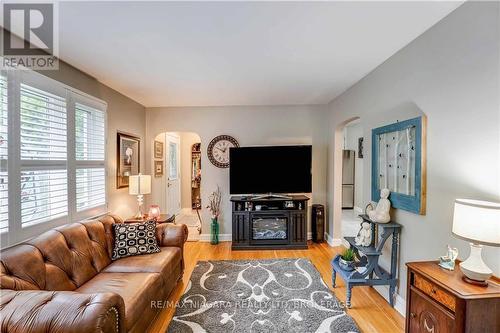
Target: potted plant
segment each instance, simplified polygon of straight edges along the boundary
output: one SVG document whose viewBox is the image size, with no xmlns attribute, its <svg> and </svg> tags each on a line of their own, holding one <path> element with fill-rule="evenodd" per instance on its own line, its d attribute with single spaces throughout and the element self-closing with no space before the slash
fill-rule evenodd
<svg viewBox="0 0 500 333">
<path fill-rule="evenodd" d="M 219 244 L 219 229 L 218 218 L 220 214 L 221 192 L 219 186 L 217 186 L 217 190 L 210 195 L 209 200 L 209 204 L 207 207 L 211 213 L 212 217 L 211 228 L 211 244 Z"/>
<path fill-rule="evenodd" d="M 351 271 L 355 269 L 355 253 L 353 249 L 352 248 L 348 248 L 343 251 L 339 259 L 339 264 L 340 268 L 346 271 Z"/>
</svg>

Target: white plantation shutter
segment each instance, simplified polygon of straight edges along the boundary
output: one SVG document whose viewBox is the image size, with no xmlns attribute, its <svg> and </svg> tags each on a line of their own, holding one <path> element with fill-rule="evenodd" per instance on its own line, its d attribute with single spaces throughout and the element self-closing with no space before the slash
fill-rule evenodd
<svg viewBox="0 0 500 333">
<path fill-rule="evenodd" d="M 66 160 L 67 156 L 66 152 L 67 148 L 67 130 L 66 103 L 65 98 L 34 88 L 21 83 L 21 159 L 30 160 Z"/>
<path fill-rule="evenodd" d="M 100 161 L 104 162 L 105 150 L 105 119 L 103 111 L 89 107 L 79 103 L 75 103 L 75 114 L 76 154 L 76 159 L 81 161 L 86 160 Z"/>
<path fill-rule="evenodd" d="M 2 248 L 35 236 L 51 228 L 67 223 L 98 215 L 107 212 L 106 181 L 106 107 L 105 103 L 37 73 L 27 71 L 9 71 L 0 73 L 0 243 Z"/>
<path fill-rule="evenodd" d="M 21 83 L 20 88 L 20 132 L 21 200 L 21 224 L 23 228 L 40 223 L 54 220 L 68 215 L 67 149 L 67 121 L 66 96 L 57 95 L 29 85 Z"/>
<path fill-rule="evenodd" d="M 104 168 L 84 168 L 80 169 L 76 169 L 76 197 L 77 211 L 79 212 L 83 210 L 100 206 L 105 205 L 106 201 L 105 194 L 105 172 Z"/>
<path fill-rule="evenodd" d="M 21 171 L 21 222 L 23 227 L 29 226 L 58 218 L 68 214 L 67 175 L 67 171 L 64 169 L 60 170 L 49 170 Z"/>
<path fill-rule="evenodd" d="M 9 220 L 8 211 L 8 168 L 7 164 L 8 160 L 8 114 L 7 91 L 7 76 L 0 76 L 0 233 L 8 231 L 8 218 Z"/>
<path fill-rule="evenodd" d="M 89 212 L 83 216 L 95 215 L 106 211 L 106 188 L 105 165 L 105 106 L 94 103 L 83 96 L 75 96 L 75 140 L 76 194 L 76 212 Z"/>
</svg>

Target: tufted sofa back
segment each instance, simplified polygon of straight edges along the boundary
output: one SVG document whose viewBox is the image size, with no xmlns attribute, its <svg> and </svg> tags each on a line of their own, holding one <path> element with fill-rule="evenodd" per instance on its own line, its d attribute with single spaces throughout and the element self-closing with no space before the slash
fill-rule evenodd
<svg viewBox="0 0 500 333">
<path fill-rule="evenodd" d="M 76 289 L 89 280 L 111 263 L 111 256 L 113 240 L 112 223 L 123 223 L 120 218 L 112 215 L 108 215 L 96 220 L 68 224 L 48 231 L 24 243 L 5 250 L 0 253 L 0 289 L 25 290 L 44 290 L 57 291 L 64 290 L 71 291 Z"/>
</svg>

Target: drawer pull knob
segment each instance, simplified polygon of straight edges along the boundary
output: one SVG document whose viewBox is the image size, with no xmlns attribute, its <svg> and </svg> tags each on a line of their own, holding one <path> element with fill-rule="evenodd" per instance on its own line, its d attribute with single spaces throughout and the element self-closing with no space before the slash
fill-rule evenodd
<svg viewBox="0 0 500 333">
<path fill-rule="evenodd" d="M 417 315 L 413 312 L 411 312 L 410 315 L 412 318 L 415 318 L 416 316 Z"/>
<path fill-rule="evenodd" d="M 432 293 L 434 293 L 434 294 L 438 291 L 434 288 L 431 289 Z"/>
</svg>

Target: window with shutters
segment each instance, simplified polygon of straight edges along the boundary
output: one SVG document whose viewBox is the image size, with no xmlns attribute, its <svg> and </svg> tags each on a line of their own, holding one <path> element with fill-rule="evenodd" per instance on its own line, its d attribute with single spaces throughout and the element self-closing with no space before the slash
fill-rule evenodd
<svg viewBox="0 0 500 333">
<path fill-rule="evenodd" d="M 2 247 L 19 242 L 56 226 L 102 214 L 107 211 L 106 185 L 106 104 L 98 100 L 37 73 L 29 71 L 10 71 L 0 76 L 0 240 Z"/>
<path fill-rule="evenodd" d="M 2 75 L 0 78 L 0 233 L 8 232 L 8 154 L 8 114 L 7 91 L 7 77 Z"/>
</svg>

